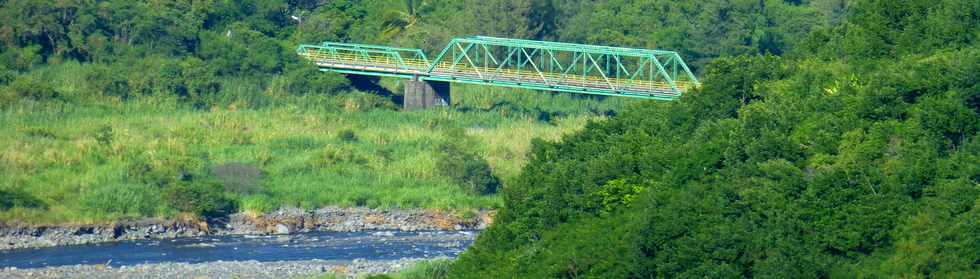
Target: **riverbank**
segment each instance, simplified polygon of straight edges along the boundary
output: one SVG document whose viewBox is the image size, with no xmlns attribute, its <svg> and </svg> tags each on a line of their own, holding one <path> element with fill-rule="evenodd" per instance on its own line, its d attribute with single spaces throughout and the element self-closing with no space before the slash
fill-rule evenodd
<svg viewBox="0 0 980 279">
<path fill-rule="evenodd" d="M 400 260 L 377 261 L 354 260 L 349 262 L 318 260 L 270 262 L 246 261 L 214 262 L 189 264 L 185 263 L 164 263 L 117 267 L 101 265 L 79 265 L 26 269 L 16 269 L 6 268 L 0 270 L 4 278 L 171 278 L 314 278 L 333 275 L 339 278 L 356 278 L 360 276 L 372 274 L 392 274 L 411 268 L 420 262 L 434 259 L 398 259 Z"/>
<path fill-rule="evenodd" d="M 146 239 L 166 239 L 210 235 L 256 235 L 285 234 L 324 231 L 345 232 L 375 230 L 416 231 L 437 230 L 448 231 L 471 230 L 482 230 L 492 222 L 495 211 L 481 211 L 469 216 L 464 217 L 452 212 L 416 209 L 402 210 L 380 210 L 364 208 L 350 208 L 328 207 L 314 210 L 291 208 L 255 216 L 242 213 L 233 214 L 225 218 L 196 222 L 183 222 L 170 220 L 148 219 L 110 224 L 59 226 L 40 226 L 0 224 L 0 250 L 87 244 L 127 240 Z"/>
</svg>

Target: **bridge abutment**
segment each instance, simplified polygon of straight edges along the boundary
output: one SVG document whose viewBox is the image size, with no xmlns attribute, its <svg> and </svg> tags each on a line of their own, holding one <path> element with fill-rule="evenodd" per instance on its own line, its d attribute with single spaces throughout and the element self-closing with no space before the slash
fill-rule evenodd
<svg viewBox="0 0 980 279">
<path fill-rule="evenodd" d="M 450 86 L 448 82 L 434 81 L 413 80 L 405 80 L 404 89 L 403 110 L 409 111 L 444 106 L 450 105 Z"/>
</svg>

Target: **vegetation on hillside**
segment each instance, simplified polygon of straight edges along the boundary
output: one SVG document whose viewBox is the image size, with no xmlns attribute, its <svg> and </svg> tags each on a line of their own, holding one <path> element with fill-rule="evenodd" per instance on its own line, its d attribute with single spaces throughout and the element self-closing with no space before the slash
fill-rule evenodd
<svg viewBox="0 0 980 279">
<path fill-rule="evenodd" d="M 877 1 L 855 1 L 832 27 L 818 28 L 783 56 L 743 56 L 716 59 L 703 67 L 703 86 L 674 103 L 641 103 L 608 120 L 588 124 L 585 129 L 558 142 L 536 141 L 523 173 L 504 192 L 504 207 L 495 223 L 455 265 L 452 277 L 589 278 L 825 278 L 829 277 L 972 278 L 980 276 L 980 80 L 980 1 Z"/>
</svg>

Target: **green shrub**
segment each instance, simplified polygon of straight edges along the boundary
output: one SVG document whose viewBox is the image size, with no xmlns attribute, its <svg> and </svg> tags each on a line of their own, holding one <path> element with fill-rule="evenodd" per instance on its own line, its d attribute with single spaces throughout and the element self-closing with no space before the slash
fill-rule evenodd
<svg viewBox="0 0 980 279">
<path fill-rule="evenodd" d="M 46 101 L 58 99 L 59 94 L 50 84 L 32 76 L 21 76 L 16 79 L 9 85 L 5 89 L 0 96 L 0 105 L 6 105 L 21 100 Z"/>
<path fill-rule="evenodd" d="M 433 260 L 431 261 L 426 261 L 420 262 L 412 268 L 404 271 L 399 274 L 398 278 L 403 279 L 434 279 L 449 278 L 449 272 L 452 266 L 452 261 L 448 260 Z"/>
<path fill-rule="evenodd" d="M 54 131 L 49 128 L 43 127 L 26 127 L 17 130 L 29 137 L 33 138 L 56 139 L 58 138 L 58 135 L 54 133 Z"/>
<path fill-rule="evenodd" d="M 15 70 L 22 71 L 27 71 L 42 63 L 44 58 L 41 52 L 42 48 L 40 45 L 34 44 L 22 47 L 15 47 L 5 50 L 0 57 L 0 62 L 10 67 Z"/>
<path fill-rule="evenodd" d="M 340 131 L 339 130 L 337 137 L 339 140 L 348 142 L 352 142 L 357 141 L 357 139 L 356 135 L 352 129 L 344 129 Z"/>
<path fill-rule="evenodd" d="M 15 80 L 17 76 L 17 72 L 10 70 L 2 68 L 0 68 L 0 86 L 3 86 L 8 84 L 14 80 Z"/>
<path fill-rule="evenodd" d="M 279 205 L 278 201 L 265 194 L 260 194 L 256 195 L 252 195 L 244 197 L 241 201 L 241 209 L 244 211 L 249 211 L 259 213 L 264 213 L 273 211 L 278 209 Z"/>
<path fill-rule="evenodd" d="M 214 217 L 223 216 L 235 212 L 237 205 L 235 201 L 226 197 L 221 185 L 213 181 L 195 181 L 193 182 L 180 182 L 169 185 L 163 191 L 163 196 L 170 207 L 179 211 L 190 213 L 206 217 Z"/>
<path fill-rule="evenodd" d="M 220 91 L 220 84 L 217 80 L 215 67 L 199 59 L 191 57 L 192 58 L 186 58 L 181 63 L 181 72 L 183 83 L 183 92 L 182 97 L 185 97 L 187 101 L 200 107 L 213 105 L 216 93 Z"/>
<path fill-rule="evenodd" d="M 333 73 L 325 73 L 318 71 L 315 67 L 307 66 L 302 66 L 290 71 L 285 74 L 282 79 L 276 79 L 277 84 L 273 84 L 273 87 L 280 86 L 291 95 L 333 94 L 350 88 L 350 81 L 342 75 Z"/>
<path fill-rule="evenodd" d="M 85 80 L 90 91 L 106 96 L 111 96 L 118 97 L 124 100 L 129 98 L 131 93 L 128 83 L 125 69 L 120 66 L 109 66 L 96 64 L 90 66 L 88 71 L 84 71 Z"/>
<path fill-rule="evenodd" d="M 608 182 L 595 192 L 591 193 L 594 203 L 593 207 L 597 208 L 601 212 L 608 213 L 620 208 L 629 208 L 639 195 L 646 190 L 647 186 L 629 183 L 626 179 L 616 179 Z"/>
<path fill-rule="evenodd" d="M 6 210 L 15 207 L 41 208 L 45 208 L 48 206 L 37 198 L 19 189 L 7 188 L 0 188 L 0 210 Z"/>
<path fill-rule="evenodd" d="M 103 146 L 108 146 L 112 144 L 114 137 L 112 126 L 105 126 L 95 131 L 94 137 L 99 144 Z"/>
<path fill-rule="evenodd" d="M 473 153 L 466 150 L 457 142 L 444 143 L 439 146 L 439 154 L 437 163 L 437 167 L 442 174 L 448 177 L 455 183 L 461 187 L 465 192 L 478 195 L 486 195 L 496 193 L 500 185 L 498 178 L 494 176 L 488 163 L 485 159 Z"/>
</svg>

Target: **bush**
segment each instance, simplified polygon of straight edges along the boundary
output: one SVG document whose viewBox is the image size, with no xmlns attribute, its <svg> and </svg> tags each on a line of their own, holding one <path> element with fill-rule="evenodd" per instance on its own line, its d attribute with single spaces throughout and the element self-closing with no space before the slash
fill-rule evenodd
<svg viewBox="0 0 980 279">
<path fill-rule="evenodd" d="M 14 71 L 2 68 L 0 68 L 0 86 L 3 86 L 8 84 L 13 81 L 17 77 L 17 73 Z"/>
<path fill-rule="evenodd" d="M 219 183 L 212 181 L 196 181 L 194 182 L 181 182 L 170 185 L 164 189 L 163 196 L 170 207 L 179 211 L 190 213 L 206 217 L 217 217 L 226 215 L 235 212 L 237 205 L 235 201 L 226 197 Z"/>
<path fill-rule="evenodd" d="M 481 195 L 489 195 L 497 192 L 500 185 L 498 178 L 494 176 L 489 165 L 485 159 L 477 155 L 463 149 L 459 143 L 454 142 L 452 143 L 444 143 L 439 148 L 440 152 L 437 167 L 442 174 L 448 177 L 465 191 L 472 194 Z"/>
<path fill-rule="evenodd" d="M 642 192 L 644 192 L 648 186 L 629 183 L 626 179 L 615 179 L 608 182 L 596 191 L 591 194 L 593 203 L 592 207 L 596 208 L 601 212 L 607 213 L 612 212 L 620 208 L 629 208 Z"/>
<path fill-rule="evenodd" d="M 278 209 L 279 205 L 277 201 L 267 195 L 263 194 L 255 195 L 248 196 L 242 199 L 241 204 L 241 208 L 243 211 L 257 213 L 264 213 L 273 211 Z"/>
<path fill-rule="evenodd" d="M 41 52 L 42 47 L 38 45 L 31 45 L 19 48 L 15 47 L 9 49 L 0 54 L 0 62 L 1 62 L 14 70 L 23 71 L 28 71 L 43 63 L 43 56 Z"/>
<path fill-rule="evenodd" d="M 84 74 L 88 89 L 89 90 L 104 96 L 112 96 L 125 100 L 132 96 L 128 83 L 125 69 L 120 66 L 93 65 Z"/>
<path fill-rule="evenodd" d="M 58 99 L 59 95 L 58 92 L 49 84 L 37 78 L 29 76 L 21 76 L 16 79 L 4 90 L 0 96 L 0 105 L 6 105 L 21 100 L 45 101 Z"/>
<path fill-rule="evenodd" d="M 110 146 L 114 139 L 114 134 L 112 126 L 105 126 L 95 131 L 94 137 L 99 144 L 103 146 Z"/>
<path fill-rule="evenodd" d="M 449 260 L 433 260 L 429 261 L 419 262 L 416 266 L 399 274 L 399 278 L 406 279 L 432 279 L 449 278 L 449 272 L 452 266 L 452 262 Z"/>
<path fill-rule="evenodd" d="M 189 102 L 199 107 L 206 107 L 213 104 L 216 93 L 220 91 L 220 84 L 217 80 L 215 67 L 197 58 L 186 58 L 180 62 L 180 73 L 183 84 L 178 89 L 179 95 Z"/>
<path fill-rule="evenodd" d="M 24 128 L 18 129 L 18 131 L 29 137 L 39 139 L 59 139 L 58 135 L 51 129 L 46 127 L 26 127 Z"/>
<path fill-rule="evenodd" d="M 290 71 L 285 74 L 282 79 L 277 79 L 275 84 L 272 86 L 279 86 L 288 93 L 292 95 L 302 95 L 325 94 L 332 95 L 350 88 L 350 82 L 342 75 L 334 73 L 324 73 L 311 66 L 303 66 Z"/>
<path fill-rule="evenodd" d="M 357 139 L 356 135 L 353 130 L 349 129 L 344 129 L 340 131 L 339 130 L 337 137 L 339 140 L 349 142 L 353 142 L 357 141 Z"/>
<path fill-rule="evenodd" d="M 0 210 L 6 210 L 15 207 L 44 208 L 47 206 L 42 201 L 31 195 L 19 189 L 7 188 L 9 189 L 0 188 Z"/>
</svg>

